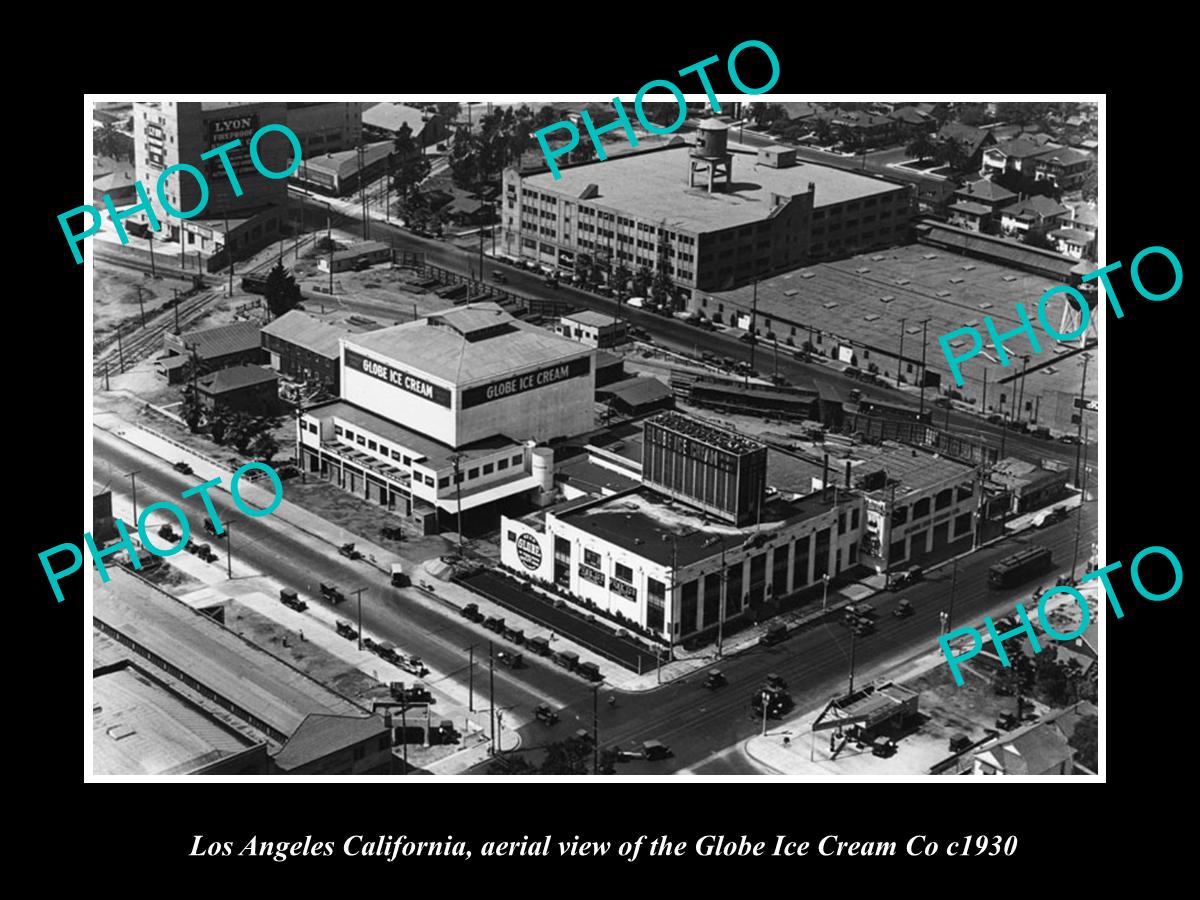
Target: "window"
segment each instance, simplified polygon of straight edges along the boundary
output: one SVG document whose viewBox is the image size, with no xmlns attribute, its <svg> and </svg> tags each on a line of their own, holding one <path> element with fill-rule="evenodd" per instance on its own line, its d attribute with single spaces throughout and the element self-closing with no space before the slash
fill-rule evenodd
<svg viewBox="0 0 1200 900">
<path fill-rule="evenodd" d="M 449 476 L 439 477 L 437 484 L 438 488 L 447 488 L 449 485 Z"/>
<path fill-rule="evenodd" d="M 508 458 L 503 458 L 498 461 L 496 465 L 498 470 L 503 470 L 509 467 L 509 462 Z"/>
<path fill-rule="evenodd" d="M 952 502 L 953 491 L 949 487 L 937 493 L 935 500 L 935 509 L 940 510 L 950 506 Z"/>
<path fill-rule="evenodd" d="M 665 585 L 653 578 L 647 578 L 647 627 L 654 631 L 661 631 L 664 625 Z"/>
<path fill-rule="evenodd" d="M 401 461 L 401 454 L 395 450 L 391 450 L 390 453 L 392 459 L 396 461 Z"/>
<path fill-rule="evenodd" d="M 523 459 L 523 454 L 517 454 L 511 457 L 511 464 L 514 466 L 521 466 Z"/>
<path fill-rule="evenodd" d="M 389 448 L 387 445 L 380 443 L 379 446 L 379 452 L 385 457 L 389 455 Z"/>
<path fill-rule="evenodd" d="M 506 534 L 506 539 L 511 542 L 516 542 L 516 533 L 510 529 Z"/>
<path fill-rule="evenodd" d="M 345 431 L 345 437 L 348 439 L 353 439 L 355 436 L 354 432 L 348 428 Z"/>
<path fill-rule="evenodd" d="M 585 565 L 595 569 L 601 569 L 602 565 L 600 554 L 593 550 L 585 549 L 583 553 Z"/>
<path fill-rule="evenodd" d="M 930 511 L 930 498 L 925 498 L 916 502 L 913 507 L 913 519 L 915 520 L 929 515 Z"/>
<path fill-rule="evenodd" d="M 856 508 L 852 510 L 851 519 L 851 530 L 853 531 L 858 529 L 860 520 L 860 510 Z"/>
<path fill-rule="evenodd" d="M 335 436 L 343 436 L 344 432 L 343 427 L 335 425 L 334 430 Z"/>
<path fill-rule="evenodd" d="M 411 466 L 411 458 L 405 454 L 402 461 L 405 466 Z"/>
<path fill-rule="evenodd" d="M 434 486 L 434 478 L 429 475 L 424 475 L 424 481 L 427 486 Z"/>
<path fill-rule="evenodd" d="M 368 449 L 372 451 L 378 451 L 378 446 L 376 441 L 372 440 L 367 442 Z"/>
<path fill-rule="evenodd" d="M 494 463 L 488 463 L 483 465 L 482 470 L 482 474 L 485 476 L 493 473 L 494 469 Z"/>
<path fill-rule="evenodd" d="M 618 562 L 614 564 L 614 577 L 627 583 L 633 583 L 633 573 L 630 567 Z"/>
<path fill-rule="evenodd" d="M 356 435 L 356 444 L 365 446 L 366 440 L 365 436 L 361 435 Z"/>
</svg>

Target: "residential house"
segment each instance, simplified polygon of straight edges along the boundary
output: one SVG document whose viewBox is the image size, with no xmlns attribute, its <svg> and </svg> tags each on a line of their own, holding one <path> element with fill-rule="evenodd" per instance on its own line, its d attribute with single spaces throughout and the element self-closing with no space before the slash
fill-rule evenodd
<svg viewBox="0 0 1200 900">
<path fill-rule="evenodd" d="M 987 179 L 981 179 L 968 184 L 954 192 L 954 202 L 948 209 L 951 224 L 971 230 L 986 233 L 993 233 L 998 229 L 999 210 L 1017 199 L 1016 194 Z"/>
<path fill-rule="evenodd" d="M 1048 714 L 1040 720 L 998 737 L 982 745 L 972 752 L 973 760 L 972 774 L 977 775 L 1073 775 L 1075 751 L 1069 743 L 1084 716 L 1097 715 L 1096 707 L 1085 700 L 1065 709 Z"/>
<path fill-rule="evenodd" d="M 1069 218 L 1071 210 L 1049 197 L 1038 195 L 1033 195 L 1000 209 L 1000 226 L 1002 234 L 1026 239 L 1033 234 L 1042 234 L 1064 225 Z"/>
<path fill-rule="evenodd" d="M 1048 154 L 1036 157 L 1035 172 L 1034 177 L 1038 180 L 1048 180 L 1060 190 L 1067 191 L 1078 188 L 1096 163 L 1092 154 L 1080 149 L 1069 147 L 1058 147 Z"/>
<path fill-rule="evenodd" d="M 200 403 L 208 412 L 217 411 L 243 412 L 255 415 L 272 415 L 278 412 L 279 406 L 277 373 L 268 368 L 250 365 L 240 365 L 219 370 L 201 378 L 197 383 L 197 392 Z"/>
<path fill-rule="evenodd" d="M 1096 260 L 1096 233 L 1073 227 L 1064 227 L 1048 232 L 1047 237 L 1054 242 L 1057 253 L 1077 259 Z"/>
<path fill-rule="evenodd" d="M 984 149 L 996 144 L 996 139 L 990 131 L 962 124 L 958 122 L 949 122 L 942 126 L 936 134 L 939 141 L 953 144 L 965 162 L 963 167 L 968 170 L 979 168 Z"/>
<path fill-rule="evenodd" d="M 980 171 L 982 175 L 1019 174 L 1033 179 L 1037 168 L 1035 160 L 1061 148 L 1051 144 L 1039 144 L 1029 136 L 1022 136 L 987 148 L 983 153 Z"/>
<path fill-rule="evenodd" d="M 930 115 L 922 111 L 918 107 L 910 105 L 897 108 L 889 115 L 895 125 L 897 135 L 912 136 L 922 133 L 932 132 L 937 126 L 936 120 Z"/>
<path fill-rule="evenodd" d="M 895 134 L 895 122 L 887 116 L 883 116 L 864 111 L 849 111 L 840 109 L 819 113 L 817 117 L 828 121 L 843 140 L 856 138 L 863 146 L 879 146 L 888 142 Z"/>
</svg>

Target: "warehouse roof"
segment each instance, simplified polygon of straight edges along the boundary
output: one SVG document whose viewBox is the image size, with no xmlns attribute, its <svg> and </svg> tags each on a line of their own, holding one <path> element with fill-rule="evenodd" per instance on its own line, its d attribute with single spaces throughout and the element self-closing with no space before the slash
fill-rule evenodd
<svg viewBox="0 0 1200 900">
<path fill-rule="evenodd" d="M 339 340 L 347 331 L 311 316 L 300 310 L 291 310 L 261 328 L 261 334 L 269 335 L 320 355 L 336 359 L 339 355 Z"/>
<path fill-rule="evenodd" d="M 618 320 L 613 316 L 593 310 L 582 310 L 578 312 L 563 315 L 561 320 L 594 327 L 606 327 L 615 324 Z"/>
<path fill-rule="evenodd" d="M 556 512 L 556 517 L 592 535 L 660 565 L 670 566 L 674 560 L 681 567 L 720 555 L 722 540 L 729 551 L 748 545 L 764 546 L 788 524 L 825 513 L 834 506 L 833 495 L 815 494 L 795 500 L 769 499 L 763 506 L 761 525 L 740 528 L 715 522 L 700 511 L 682 502 L 673 501 L 650 489 L 644 488 Z"/>
<path fill-rule="evenodd" d="M 773 210 L 771 194 L 790 196 L 807 192 L 809 183 L 815 184 L 815 210 L 843 202 L 896 192 L 907 195 L 908 187 L 896 183 L 810 163 L 778 168 L 758 164 L 756 156 L 734 152 L 731 190 L 710 193 L 703 187 L 687 188 L 690 146 L 681 146 L 653 152 L 635 153 L 563 169 L 558 181 L 548 172 L 524 177 L 524 185 L 561 196 L 580 198 L 591 187 L 597 191 L 588 197 L 588 203 L 660 223 L 668 228 L 677 227 L 700 233 L 720 230 L 766 219 Z"/>
<path fill-rule="evenodd" d="M 196 772 L 256 745 L 251 739 L 224 725 L 136 667 L 127 663 L 106 671 L 96 672 L 93 678 L 93 771 L 103 775 L 184 775 Z"/>
<path fill-rule="evenodd" d="M 446 311 L 412 322 L 342 339 L 344 345 L 362 348 L 393 360 L 398 364 L 457 386 L 510 375 L 535 366 L 545 365 L 591 354 L 591 348 L 514 318 L 493 302 L 480 302 Z"/>
<path fill-rule="evenodd" d="M 340 179 L 345 179 L 357 173 L 360 167 L 357 148 L 305 158 L 304 167 L 296 174 L 304 174 L 307 169 L 328 173 Z M 381 141 L 366 145 L 363 157 L 363 168 L 368 167 L 390 155 L 394 148 L 393 141 Z"/>
<path fill-rule="evenodd" d="M 401 103 L 391 102 L 383 102 L 362 110 L 362 125 L 385 131 L 398 132 L 404 124 L 408 125 L 414 138 L 423 131 L 427 120 L 422 110 Z"/>
<path fill-rule="evenodd" d="M 184 347 L 193 347 L 200 361 L 254 350 L 260 347 L 259 325 L 255 321 L 241 321 L 225 325 L 182 333 L 178 338 Z"/>
<path fill-rule="evenodd" d="M 211 619 L 117 566 L 109 568 L 110 582 L 102 583 L 96 573 L 93 618 L 152 652 L 166 664 L 184 672 L 216 694 L 280 732 L 290 736 L 310 713 L 358 716 L 367 716 L 366 710 Z"/>
<path fill-rule="evenodd" d="M 219 370 L 199 380 L 199 387 L 203 392 L 214 395 L 218 395 L 256 385 L 277 382 L 277 374 L 268 368 L 250 365 L 240 365 Z"/>
<path fill-rule="evenodd" d="M 389 730 L 382 718 L 375 716 L 366 717 L 313 713 L 306 717 L 298 728 L 274 758 L 276 765 L 285 772 L 317 761 L 376 736 L 388 736 Z"/>
<path fill-rule="evenodd" d="M 673 396 L 671 389 L 657 378 L 646 376 L 635 376 L 597 389 L 597 395 L 602 398 L 606 395 L 611 395 L 629 407 L 635 409 L 658 403 Z"/>
</svg>

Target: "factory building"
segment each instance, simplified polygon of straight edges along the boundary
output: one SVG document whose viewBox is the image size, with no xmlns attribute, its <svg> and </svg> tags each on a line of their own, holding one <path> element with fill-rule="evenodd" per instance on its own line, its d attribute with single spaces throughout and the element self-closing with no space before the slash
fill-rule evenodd
<svg viewBox="0 0 1200 900">
<path fill-rule="evenodd" d="M 723 621 L 766 618 L 778 612 L 785 598 L 859 564 L 858 545 L 865 518 L 862 496 L 835 489 L 802 495 L 765 492 L 765 446 L 671 412 L 646 422 L 647 433 L 655 423 L 654 445 L 646 434 L 643 485 L 602 497 L 585 497 L 525 518 L 501 518 L 501 563 L 520 576 L 551 585 L 586 602 L 590 608 L 619 622 L 630 623 L 668 641 L 683 640 L 714 628 Z M 605 463 L 601 454 L 593 457 L 597 465 L 619 469 L 619 456 Z M 658 489 L 673 484 L 671 497 Z"/>
<path fill-rule="evenodd" d="M 674 141 L 669 147 L 563 168 L 559 180 L 547 172 L 524 176 L 515 167 L 504 172 L 503 215 L 504 247 L 507 254 L 573 272 L 578 257 L 585 256 L 602 267 L 623 264 L 632 272 L 643 265 L 666 274 L 687 298 L 699 291 L 727 290 L 823 258 L 903 242 L 913 208 L 909 187 L 880 179 L 799 161 L 792 149 L 767 146 L 754 155 L 727 149 L 727 125 L 712 118 L 702 123 L 693 146 Z"/>
<path fill-rule="evenodd" d="M 552 452 L 537 445 L 561 437 L 584 433 L 594 428 L 594 350 L 513 318 L 493 302 L 465 305 L 406 324 L 340 338 L 340 400 L 306 409 L 298 419 L 298 450 L 306 469 L 399 513 L 419 518 L 428 530 L 455 523 L 458 514 L 484 519 L 501 503 L 529 504 L 553 487 Z"/>
</svg>

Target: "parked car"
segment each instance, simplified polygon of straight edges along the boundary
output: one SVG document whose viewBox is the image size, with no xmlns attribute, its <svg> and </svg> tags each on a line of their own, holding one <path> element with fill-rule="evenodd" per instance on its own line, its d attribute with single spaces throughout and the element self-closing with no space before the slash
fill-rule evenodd
<svg viewBox="0 0 1200 900">
<path fill-rule="evenodd" d="M 727 681 L 721 670 L 717 669 L 712 669 L 708 674 L 703 685 L 709 689 L 715 689 L 726 685 Z"/>
<path fill-rule="evenodd" d="M 575 671 L 579 665 L 579 659 L 578 654 L 572 651 L 559 651 L 553 654 L 553 661 L 558 665 L 571 671 Z"/>
<path fill-rule="evenodd" d="M 857 637 L 862 637 L 867 635 L 874 630 L 874 625 L 869 619 L 859 618 L 853 625 L 851 629 L 853 634 Z"/>
<path fill-rule="evenodd" d="M 497 616 L 493 616 L 485 619 L 483 623 L 484 628 L 497 633 L 501 633 L 504 628 L 504 618 Z"/>
<path fill-rule="evenodd" d="M 212 536 L 217 537 L 224 538 L 225 534 L 224 529 L 219 536 L 214 525 L 210 518 L 205 517 L 202 523 L 204 531 Z"/>
<path fill-rule="evenodd" d="M 491 275 L 492 280 L 497 283 L 507 283 L 507 277 L 505 273 L 497 269 L 493 269 Z"/>
<path fill-rule="evenodd" d="M 345 596 L 337 587 L 320 583 L 319 588 L 321 594 L 324 599 L 337 605 L 346 600 Z"/>
<path fill-rule="evenodd" d="M 923 580 L 923 569 L 919 566 L 912 566 L 902 572 L 892 577 L 891 590 L 896 591 L 902 589 Z"/>
<path fill-rule="evenodd" d="M 410 583 L 408 576 L 404 573 L 402 564 L 398 563 L 394 563 L 390 565 L 390 582 L 392 586 L 402 587 Z"/>
<path fill-rule="evenodd" d="M 787 682 L 783 677 L 776 673 L 769 673 L 766 677 L 764 684 L 769 690 L 786 690 L 787 686 Z"/>
<path fill-rule="evenodd" d="M 579 662 L 575 670 L 582 676 L 588 680 L 598 682 L 603 680 L 603 676 L 597 664 L 593 662 Z"/>
<path fill-rule="evenodd" d="M 391 540 L 404 541 L 404 532 L 402 527 L 398 526 L 384 526 L 380 532 L 382 538 Z"/>
<path fill-rule="evenodd" d="M 173 464 L 174 469 L 181 474 L 190 475 L 194 474 L 191 466 L 187 462 L 179 461 Z"/>
<path fill-rule="evenodd" d="M 553 725 L 557 723 L 559 719 L 558 714 L 547 704 L 543 703 L 538 705 L 535 709 L 535 718 L 539 721 L 547 725 Z"/>
<path fill-rule="evenodd" d="M 339 635 L 349 640 L 356 640 L 358 637 L 358 631 L 350 624 L 346 622 L 340 621 L 336 625 L 336 630 Z"/>
<path fill-rule="evenodd" d="M 294 590 L 285 588 L 280 590 L 280 599 L 283 604 L 296 611 L 301 612 L 307 609 L 307 603 L 299 598 L 298 593 Z"/>
<path fill-rule="evenodd" d="M 177 541 L 180 536 L 174 530 L 169 524 L 163 524 L 158 530 L 157 534 L 165 540 L 173 542 Z"/>
<path fill-rule="evenodd" d="M 897 618 L 904 618 L 913 614 L 915 610 L 911 603 L 908 599 L 901 599 L 893 614 Z"/>
<path fill-rule="evenodd" d="M 760 639 L 759 643 L 765 645 L 772 645 L 783 641 L 787 636 L 787 631 L 786 626 L 781 623 L 776 622 L 769 625 Z"/>
<path fill-rule="evenodd" d="M 528 639 L 526 646 L 528 651 L 535 655 L 541 656 L 545 656 L 549 655 L 551 651 L 549 643 L 545 637 L 539 636 Z"/>
<path fill-rule="evenodd" d="M 470 603 L 461 608 L 460 613 L 463 617 L 473 622 L 478 623 L 484 620 L 484 615 L 480 612 L 476 603 Z"/>
<path fill-rule="evenodd" d="M 342 545 L 339 549 L 339 554 L 353 560 L 358 560 L 363 558 L 363 554 L 357 550 L 355 544 L 351 542 Z"/>
<path fill-rule="evenodd" d="M 523 630 L 507 625 L 503 628 L 502 635 L 504 638 L 514 643 L 519 645 L 523 644 L 525 640 Z"/>
</svg>

